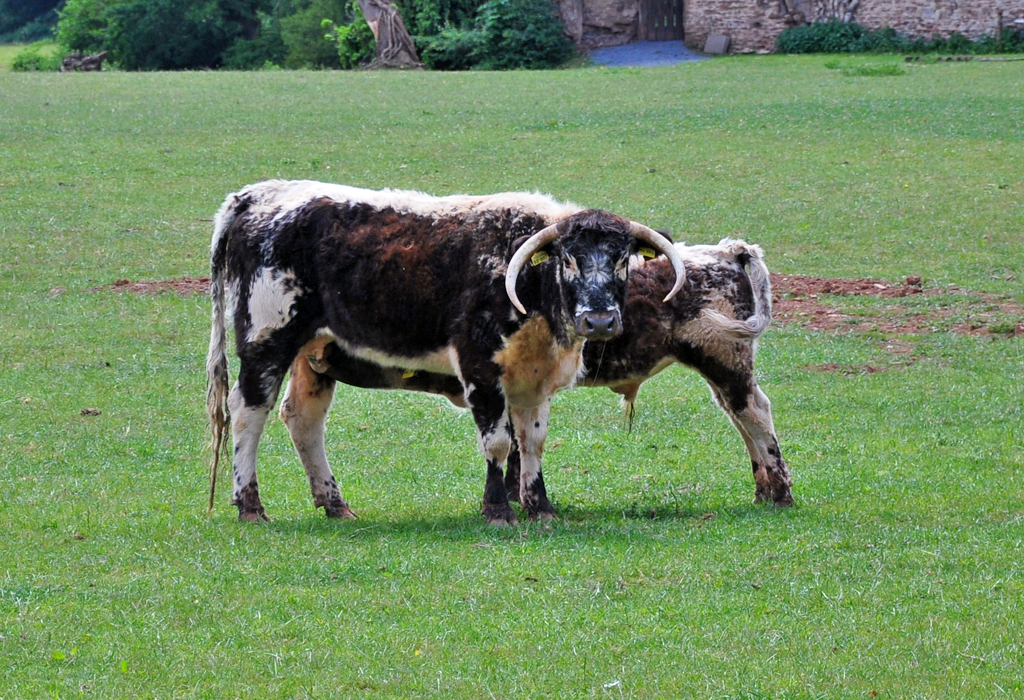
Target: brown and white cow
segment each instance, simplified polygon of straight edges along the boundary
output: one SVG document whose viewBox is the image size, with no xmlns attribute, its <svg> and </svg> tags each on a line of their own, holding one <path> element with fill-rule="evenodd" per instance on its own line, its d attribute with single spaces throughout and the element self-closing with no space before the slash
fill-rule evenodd
<svg viewBox="0 0 1024 700">
<path fill-rule="evenodd" d="M 708 383 L 716 401 L 741 434 L 750 456 L 755 483 L 755 501 L 784 506 L 792 505 L 792 481 L 776 437 L 769 400 L 759 387 L 753 372 L 757 341 L 771 323 L 771 287 L 761 247 L 726 238 L 715 246 L 675 244 L 687 272 L 687 293 L 661 304 L 675 277 L 670 264 L 663 256 L 651 261 L 635 255 L 630 267 L 623 333 L 607 341 L 588 340 L 585 347 L 582 385 L 607 387 L 622 395 L 631 414 L 641 383 L 678 362 L 697 370 Z M 459 383 L 446 376 L 427 372 L 403 372 L 356 360 L 332 343 L 310 348 L 308 353 L 297 358 L 294 373 L 301 374 L 312 369 L 349 385 L 367 388 L 423 391 L 445 395 L 455 404 L 462 406 Z M 520 461 L 540 463 L 540 447 L 533 436 L 544 434 L 539 427 L 529 434 L 517 427 L 518 449 L 511 452 L 504 484 L 511 500 L 519 498 L 531 517 L 544 517 L 551 512 L 539 465 L 529 484 L 521 483 Z"/>
<path fill-rule="evenodd" d="M 542 447 L 551 395 L 576 381 L 583 368 L 582 353 L 585 339 L 610 339 L 622 331 L 629 258 L 642 243 L 668 255 L 676 275 L 664 301 L 674 297 L 686 280 L 683 263 L 668 238 L 644 226 L 600 210 L 587 210 L 534 193 L 435 197 L 416 192 L 388 190 L 374 191 L 311 181 L 267 181 L 229 195 L 216 216 L 211 251 L 213 317 L 207 366 L 208 382 L 207 407 L 213 433 L 214 458 L 210 502 L 212 508 L 218 458 L 230 426 L 233 439 L 234 503 L 242 520 L 266 519 L 257 484 L 256 453 L 265 422 L 292 361 L 330 343 L 354 362 L 457 378 L 462 399 L 473 414 L 488 470 L 481 512 L 490 524 L 514 523 L 501 473 L 510 448 L 513 421 L 522 445 Z M 354 517 L 331 472 L 324 449 L 324 423 L 336 381 L 307 362 L 295 364 L 281 411 L 308 477 L 316 507 L 324 507 L 328 517 Z M 227 296 L 233 317 L 240 376 L 229 393 L 226 336 Z M 521 478 L 527 489 L 539 478 L 540 460 L 523 459 Z"/>
</svg>

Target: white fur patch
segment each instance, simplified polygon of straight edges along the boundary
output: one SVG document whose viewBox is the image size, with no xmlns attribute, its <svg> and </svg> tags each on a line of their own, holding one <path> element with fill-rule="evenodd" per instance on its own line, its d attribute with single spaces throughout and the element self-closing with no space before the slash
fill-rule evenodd
<svg viewBox="0 0 1024 700">
<path fill-rule="evenodd" d="M 239 196 L 248 196 L 254 201 L 249 211 L 262 219 L 272 215 L 279 223 L 287 220 L 301 207 L 318 198 L 326 198 L 339 203 L 364 203 L 376 209 L 390 208 L 398 212 L 433 218 L 478 214 L 502 210 L 520 210 L 540 217 L 550 224 L 582 210 L 578 205 L 558 202 L 549 196 L 536 193 L 512 192 L 481 196 L 457 195 L 438 197 L 415 191 L 386 189 L 382 190 L 370 190 L 348 186 L 306 180 L 294 181 L 271 180 L 252 185 L 239 192 Z"/>
<path fill-rule="evenodd" d="M 249 304 L 249 329 L 247 335 L 247 342 L 257 342 L 267 336 L 270 332 L 286 325 L 294 315 L 294 303 L 296 298 L 302 295 L 303 290 L 295 285 L 296 279 L 293 271 L 284 271 L 266 267 L 260 269 L 252 281 L 248 296 Z"/>
<path fill-rule="evenodd" d="M 317 338 L 328 337 L 347 353 L 355 357 L 374 363 L 383 367 L 392 367 L 413 370 L 427 371 L 447 375 L 459 376 L 457 368 L 457 353 L 453 347 L 448 346 L 426 354 L 414 357 L 393 355 L 371 348 L 355 346 L 343 339 L 337 337 L 326 328 L 321 328 L 317 333 Z"/>
</svg>

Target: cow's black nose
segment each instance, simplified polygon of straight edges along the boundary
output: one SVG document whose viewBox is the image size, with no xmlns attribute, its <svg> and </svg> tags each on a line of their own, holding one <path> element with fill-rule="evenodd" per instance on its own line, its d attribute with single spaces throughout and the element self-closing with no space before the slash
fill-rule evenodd
<svg viewBox="0 0 1024 700">
<path fill-rule="evenodd" d="M 621 330 L 621 320 L 617 311 L 603 312 L 598 312 L 588 311 L 576 317 L 576 334 L 591 340 L 607 340 L 618 334 Z"/>
</svg>

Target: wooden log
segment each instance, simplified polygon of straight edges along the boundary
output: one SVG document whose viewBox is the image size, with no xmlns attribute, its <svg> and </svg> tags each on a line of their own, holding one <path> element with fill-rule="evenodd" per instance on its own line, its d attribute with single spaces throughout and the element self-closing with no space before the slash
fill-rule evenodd
<svg viewBox="0 0 1024 700">
<path fill-rule="evenodd" d="M 60 72 L 81 71 L 98 71 L 102 70 L 102 62 L 109 53 L 105 51 L 96 54 L 88 55 L 80 53 L 73 53 L 63 58 Z"/>
</svg>

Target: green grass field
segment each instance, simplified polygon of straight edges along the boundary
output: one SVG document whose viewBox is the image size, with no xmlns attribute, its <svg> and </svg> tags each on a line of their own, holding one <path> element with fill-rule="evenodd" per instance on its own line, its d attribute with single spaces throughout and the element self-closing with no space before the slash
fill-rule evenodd
<svg viewBox="0 0 1024 700">
<path fill-rule="evenodd" d="M 613 393 L 582 389 L 557 396 L 544 465 L 559 518 L 551 525 L 487 529 L 478 513 L 484 473 L 471 418 L 428 396 L 339 389 L 329 424 L 328 452 L 358 521 L 330 522 L 312 510 L 305 477 L 281 421 L 271 421 L 261 447 L 260 481 L 272 524 L 237 524 L 225 477 L 212 516 L 206 516 L 207 442 L 204 396 L 209 303 L 201 296 L 118 294 L 101 288 L 121 279 L 159 280 L 207 274 L 211 217 L 227 193 L 262 178 L 315 178 L 362 186 L 413 188 L 437 194 L 525 189 L 613 210 L 697 244 L 737 236 L 763 245 L 772 272 L 829 277 L 924 278 L 925 288 L 981 293 L 1019 306 L 1024 275 L 1024 76 L 1017 63 L 908 64 L 904 75 L 826 69 L 828 57 L 745 57 L 655 69 L 584 69 L 538 73 L 336 73 L 0 74 L 0 333 L 0 698 L 975 698 L 1024 697 L 1024 462 L 1022 338 L 949 333 L 955 309 L 926 333 L 816 331 L 800 323 L 777 324 L 760 343 L 759 372 L 795 482 L 793 509 L 751 505 L 754 487 L 742 442 L 694 373 L 672 368 L 644 386 L 633 431 L 628 433 Z M 891 315 L 894 300 L 823 295 L 819 301 L 862 319 Z M 939 308 L 936 296 L 907 301 L 913 311 Z M 896 62 L 897 58 L 843 59 L 844 65 Z M 882 371 L 819 371 L 826 365 Z"/>
</svg>

